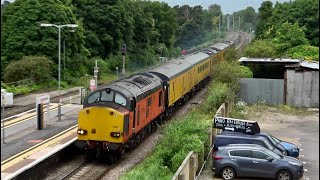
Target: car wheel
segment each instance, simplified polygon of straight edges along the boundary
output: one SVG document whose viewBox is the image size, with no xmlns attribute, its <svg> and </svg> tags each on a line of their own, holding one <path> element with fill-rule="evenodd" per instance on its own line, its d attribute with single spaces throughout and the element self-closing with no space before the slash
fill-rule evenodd
<svg viewBox="0 0 320 180">
<path fill-rule="evenodd" d="M 287 170 L 282 170 L 278 172 L 277 175 L 277 180 L 292 180 L 292 176 L 290 172 Z"/>
<path fill-rule="evenodd" d="M 230 167 L 226 167 L 222 169 L 221 173 L 221 177 L 225 180 L 231 180 L 235 178 L 236 174 L 234 169 Z"/>
</svg>

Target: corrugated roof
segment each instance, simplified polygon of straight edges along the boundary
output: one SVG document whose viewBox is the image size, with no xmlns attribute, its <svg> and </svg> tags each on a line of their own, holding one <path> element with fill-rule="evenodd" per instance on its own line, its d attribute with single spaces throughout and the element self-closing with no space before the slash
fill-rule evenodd
<svg viewBox="0 0 320 180">
<path fill-rule="evenodd" d="M 298 63 L 301 61 L 298 59 L 280 59 L 264 58 L 251 58 L 243 57 L 241 58 L 237 61 L 242 62 L 264 62 L 269 63 L 267 62 L 274 63 L 278 63 L 276 62 L 283 63 Z"/>
<path fill-rule="evenodd" d="M 319 70 L 319 62 L 312 62 L 302 61 L 296 64 L 290 65 L 285 66 L 287 67 L 302 67 L 306 68 L 315 69 Z"/>
<path fill-rule="evenodd" d="M 254 63 L 255 62 L 260 63 L 258 62 L 265 63 L 296 63 L 294 64 L 287 65 L 284 67 L 298 67 L 300 66 L 306 68 L 315 69 L 319 70 L 319 62 L 311 62 L 305 61 L 298 59 L 281 59 L 263 58 L 251 58 L 243 57 L 238 60 L 240 62 Z"/>
</svg>

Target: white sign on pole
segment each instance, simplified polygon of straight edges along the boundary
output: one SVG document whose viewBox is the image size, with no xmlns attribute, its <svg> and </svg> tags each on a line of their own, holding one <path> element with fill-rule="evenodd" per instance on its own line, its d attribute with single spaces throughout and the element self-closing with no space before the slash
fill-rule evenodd
<svg viewBox="0 0 320 180">
<path fill-rule="evenodd" d="M 90 90 L 93 91 L 96 89 L 96 84 L 95 79 L 91 79 L 90 82 Z"/>
<path fill-rule="evenodd" d="M 41 104 L 46 104 L 47 114 L 47 121 L 51 120 L 50 119 L 50 95 L 48 94 L 40 94 L 42 95 L 38 95 L 36 98 L 36 114 L 37 118 L 35 119 L 38 119 L 38 105 Z"/>
<path fill-rule="evenodd" d="M 38 95 L 36 98 L 37 105 L 38 104 L 46 104 L 50 103 L 50 98 L 49 94 L 40 94 L 42 95 Z"/>
</svg>

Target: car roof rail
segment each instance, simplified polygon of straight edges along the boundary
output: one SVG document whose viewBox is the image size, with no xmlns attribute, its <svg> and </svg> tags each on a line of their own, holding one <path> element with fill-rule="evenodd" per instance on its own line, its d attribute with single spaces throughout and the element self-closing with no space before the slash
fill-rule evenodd
<svg viewBox="0 0 320 180">
<path fill-rule="evenodd" d="M 215 116 L 214 118 L 213 127 L 216 128 L 230 131 L 235 132 L 241 132 L 247 134 L 251 134 L 251 135 L 255 134 L 260 133 L 260 128 L 257 122 L 255 121 L 246 120 L 231 118 Z"/>
</svg>

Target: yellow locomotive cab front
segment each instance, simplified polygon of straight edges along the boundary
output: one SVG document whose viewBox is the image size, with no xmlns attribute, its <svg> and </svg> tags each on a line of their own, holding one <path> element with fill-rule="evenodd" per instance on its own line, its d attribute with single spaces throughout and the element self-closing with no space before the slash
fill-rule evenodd
<svg viewBox="0 0 320 180">
<path fill-rule="evenodd" d="M 124 115 L 110 108 L 95 106 L 91 106 L 93 107 L 88 107 L 83 109 L 79 112 L 78 123 L 78 130 L 77 132 L 78 136 L 78 140 L 89 141 L 87 140 L 94 141 L 103 141 L 109 143 L 122 143 L 123 139 Z"/>
</svg>

